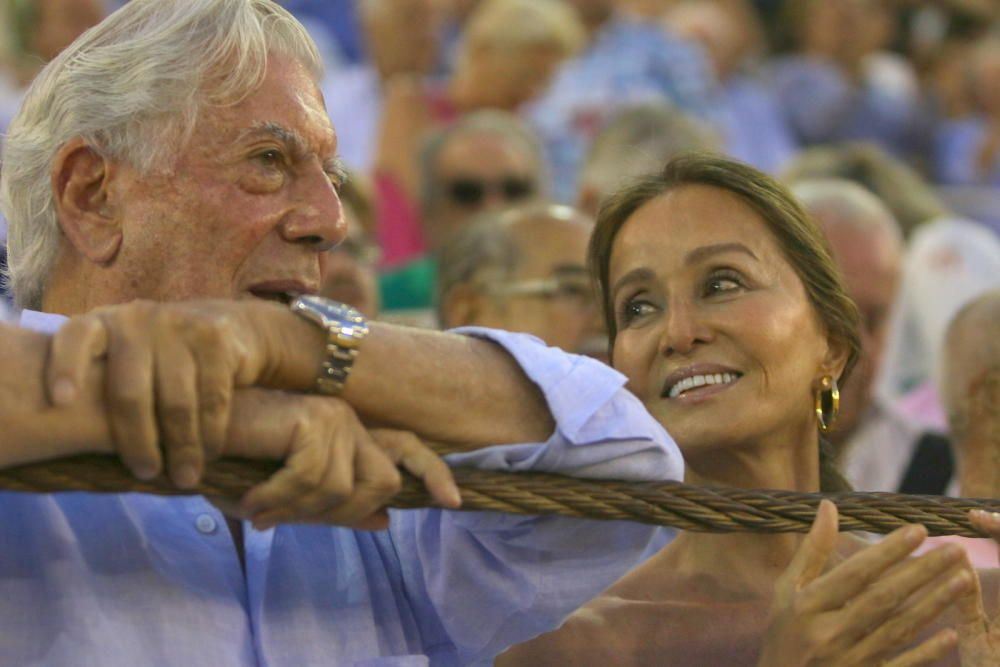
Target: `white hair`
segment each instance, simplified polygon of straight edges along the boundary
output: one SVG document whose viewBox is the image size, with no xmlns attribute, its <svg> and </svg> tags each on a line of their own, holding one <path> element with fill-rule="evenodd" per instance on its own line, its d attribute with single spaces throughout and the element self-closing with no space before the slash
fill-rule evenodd
<svg viewBox="0 0 1000 667">
<path fill-rule="evenodd" d="M 19 306 L 37 309 L 59 248 L 60 237 L 50 173 L 55 155 L 69 141 L 78 137 L 106 158 L 126 163 L 143 172 L 169 171 L 193 130 L 201 107 L 236 104 L 260 86 L 266 73 L 268 53 L 281 53 L 302 62 L 318 80 L 323 64 L 312 40 L 294 17 L 271 0 L 133 0 L 82 36 L 43 69 L 30 88 L 20 111 L 9 127 L 0 179 L 0 206 L 8 221 L 8 269 L 5 278 Z"/>
<path fill-rule="evenodd" d="M 816 217 L 823 227 L 841 224 L 845 224 L 873 234 L 882 234 L 892 245 L 896 253 L 902 253 L 903 239 L 899 224 L 886 204 L 872 192 L 849 180 L 834 178 L 817 178 L 798 181 L 791 186 L 792 193 L 806 209 Z"/>
</svg>

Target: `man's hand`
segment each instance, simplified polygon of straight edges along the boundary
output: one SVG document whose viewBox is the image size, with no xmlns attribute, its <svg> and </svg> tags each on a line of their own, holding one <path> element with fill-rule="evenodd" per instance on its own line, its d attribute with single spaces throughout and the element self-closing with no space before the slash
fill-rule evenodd
<svg viewBox="0 0 1000 667">
<path fill-rule="evenodd" d="M 911 526 L 898 529 L 881 542 L 864 549 L 828 571 L 823 571 L 838 541 L 836 506 L 823 500 L 811 530 L 790 565 L 776 583 L 774 603 L 763 644 L 759 666 L 853 665 L 874 664 L 908 667 L 933 663 L 954 647 L 957 635 L 950 629 L 943 630 L 926 641 L 898 656 L 915 638 L 918 632 L 938 617 L 943 610 L 974 588 L 975 580 L 964 565 L 963 550 L 951 544 L 914 559 L 909 557 L 927 535 L 922 526 Z"/>
<path fill-rule="evenodd" d="M 283 459 L 286 465 L 270 479 L 249 491 L 237 505 L 220 504 L 228 514 L 252 520 L 258 529 L 267 529 L 279 523 L 329 523 L 367 530 L 384 529 L 389 521 L 384 506 L 399 490 L 401 482 L 398 466 L 424 481 L 434 500 L 442 507 L 457 508 L 461 502 L 451 471 L 441 458 L 412 434 L 386 430 L 367 431 L 349 405 L 335 398 L 297 395 L 272 390 L 249 389 L 236 391 L 226 455 L 248 458 Z"/>
<path fill-rule="evenodd" d="M 201 477 L 205 460 L 217 457 L 223 448 L 229 424 L 234 387 L 254 385 L 280 365 L 280 355 L 270 348 L 281 336 L 273 331 L 299 318 L 272 304 L 225 301 L 207 301 L 166 304 L 138 301 L 129 304 L 107 307 L 71 319 L 53 336 L 46 371 L 46 385 L 52 405 L 65 406 L 73 402 L 94 359 L 105 361 L 105 397 L 112 436 L 122 461 L 142 480 L 158 475 L 163 466 L 162 451 L 166 454 L 169 476 L 181 488 L 194 488 Z M 301 341 L 288 340 L 287 345 L 301 345 Z"/>
</svg>

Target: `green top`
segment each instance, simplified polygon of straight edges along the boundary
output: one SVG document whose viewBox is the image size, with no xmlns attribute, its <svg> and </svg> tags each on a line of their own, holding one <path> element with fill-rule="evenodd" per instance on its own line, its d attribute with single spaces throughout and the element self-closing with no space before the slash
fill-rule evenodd
<svg viewBox="0 0 1000 667">
<path fill-rule="evenodd" d="M 382 274 L 379 278 L 379 285 L 383 309 L 387 311 L 398 310 L 429 309 L 433 307 L 435 298 L 437 278 L 436 271 L 436 263 L 432 258 L 425 256 Z"/>
</svg>

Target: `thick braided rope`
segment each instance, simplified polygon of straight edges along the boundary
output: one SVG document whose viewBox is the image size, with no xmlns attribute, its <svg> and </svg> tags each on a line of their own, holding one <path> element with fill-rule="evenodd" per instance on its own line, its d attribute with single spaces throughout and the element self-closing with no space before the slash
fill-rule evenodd
<svg viewBox="0 0 1000 667">
<path fill-rule="evenodd" d="M 967 514 L 971 508 L 1000 512 L 1000 500 L 969 499 L 878 493 L 811 494 L 776 490 L 753 490 L 717 487 L 700 487 L 673 482 L 651 483 L 579 480 L 556 475 L 536 473 L 500 473 L 455 468 L 454 473 L 462 493 L 463 510 L 487 510 L 532 515 L 549 514 L 610 520 L 627 520 L 706 532 L 805 532 L 809 528 L 820 500 L 828 497 L 838 505 L 841 529 L 885 533 L 907 523 L 923 523 L 932 535 L 951 534 L 982 537 L 969 526 Z M 139 481 L 113 457 L 83 456 L 0 470 L 0 490 L 30 492 L 82 491 L 115 493 L 138 492 L 165 495 L 185 495 L 163 477 L 148 481 Z M 280 463 L 227 459 L 211 463 L 196 493 L 237 498 L 276 472 Z M 406 476 L 403 489 L 390 506 L 409 510 L 433 505 L 421 482 Z"/>
</svg>

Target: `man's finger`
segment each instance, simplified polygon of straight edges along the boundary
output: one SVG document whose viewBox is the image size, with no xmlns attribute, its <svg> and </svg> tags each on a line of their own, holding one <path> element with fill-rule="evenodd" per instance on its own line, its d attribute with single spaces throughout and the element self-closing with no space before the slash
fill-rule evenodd
<svg viewBox="0 0 1000 667">
<path fill-rule="evenodd" d="M 451 469 L 444 460 L 428 447 L 414 434 L 409 432 L 385 429 L 376 429 L 371 431 L 372 438 L 390 457 L 394 461 L 412 475 L 422 480 L 437 505 L 451 509 L 456 509 L 461 506 L 461 496 Z"/>
<path fill-rule="evenodd" d="M 79 389 L 84 384 L 86 375 L 93 361 L 104 356 L 107 352 L 109 338 L 105 327 L 99 316 L 94 315 L 86 315 L 70 319 L 52 336 L 46 367 L 46 390 L 51 406 L 67 406 L 75 400 Z"/>
<path fill-rule="evenodd" d="M 256 527 L 261 521 L 261 516 L 274 511 L 286 511 L 290 515 L 294 514 L 295 503 L 318 487 L 326 474 L 331 448 L 327 446 L 327 431 L 299 426 L 292 429 L 288 436 L 294 441 L 290 455 L 285 461 L 285 465 L 269 479 L 250 490 L 241 501 L 241 507 L 253 519 Z M 346 488 L 337 490 L 345 497 L 350 495 L 352 480 L 349 476 Z"/>
<path fill-rule="evenodd" d="M 197 366 L 197 388 L 199 404 L 198 420 L 205 459 L 214 460 L 223 452 L 227 431 L 231 416 L 234 387 L 234 370 L 231 362 L 225 355 L 220 353 L 222 346 L 211 333 L 203 333 L 189 346 Z M 210 326 L 207 331 L 215 331 Z"/>
<path fill-rule="evenodd" d="M 169 473 L 172 480 L 179 488 L 192 488 L 197 485 L 203 471 L 204 459 L 199 422 L 199 402 L 196 364 L 187 347 L 171 334 L 159 339 L 155 354 L 156 369 L 155 374 L 156 406 L 162 446 L 166 453 Z"/>
<path fill-rule="evenodd" d="M 112 334 L 108 343 L 108 355 L 105 390 L 108 409 L 109 424 L 117 450 L 125 465 L 140 479 L 149 479 L 156 476 L 163 467 L 154 404 L 153 383 L 154 361 L 150 341 L 141 335 L 128 335 L 122 327 L 117 333 Z"/>
</svg>

